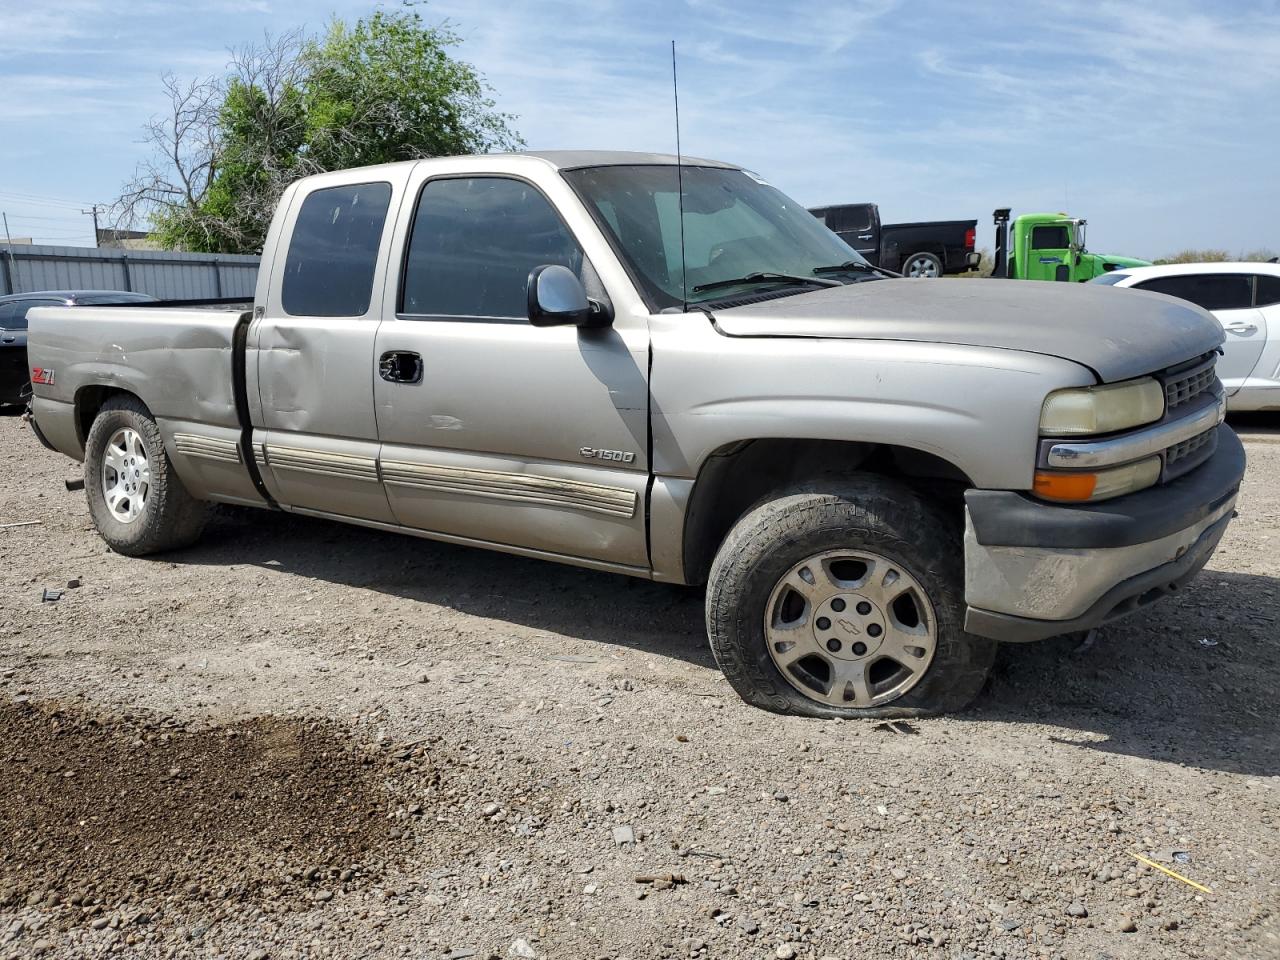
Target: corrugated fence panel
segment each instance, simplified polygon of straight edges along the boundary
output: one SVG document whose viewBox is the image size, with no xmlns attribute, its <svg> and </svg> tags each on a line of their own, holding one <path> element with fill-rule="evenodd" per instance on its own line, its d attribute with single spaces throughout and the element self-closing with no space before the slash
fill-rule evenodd
<svg viewBox="0 0 1280 960">
<path fill-rule="evenodd" d="M 164 299 L 192 299 L 226 297 L 253 297 L 259 260 L 257 256 L 43 246 L 6 245 L 0 242 L 0 294 L 30 292 L 42 290 L 128 290 L 145 293 Z"/>
</svg>

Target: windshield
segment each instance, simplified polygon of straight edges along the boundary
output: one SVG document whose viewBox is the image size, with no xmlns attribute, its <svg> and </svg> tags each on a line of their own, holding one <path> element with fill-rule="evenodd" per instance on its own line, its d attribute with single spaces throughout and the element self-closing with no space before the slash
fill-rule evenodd
<svg viewBox="0 0 1280 960">
<path fill-rule="evenodd" d="M 1114 285 L 1126 279 L 1131 275 L 1123 272 L 1111 272 L 1096 276 L 1089 281 L 1097 284 Z"/>
<path fill-rule="evenodd" d="M 571 170 L 563 173 L 610 235 L 614 246 L 656 310 L 680 305 L 686 289 L 690 304 L 731 297 L 751 289 L 753 284 L 714 286 L 725 281 L 761 273 L 813 277 L 815 268 L 866 261 L 803 207 L 754 175 L 738 169 L 686 167 L 682 171 L 684 199 L 684 257 L 688 276 L 682 276 L 681 233 L 677 168 L 673 165 L 620 165 Z M 797 285 L 797 292 L 814 287 Z"/>
</svg>

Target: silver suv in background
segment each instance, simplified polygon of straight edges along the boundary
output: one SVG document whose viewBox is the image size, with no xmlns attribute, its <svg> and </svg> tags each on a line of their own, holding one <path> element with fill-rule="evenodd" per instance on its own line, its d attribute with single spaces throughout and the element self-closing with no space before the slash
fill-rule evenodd
<svg viewBox="0 0 1280 960">
<path fill-rule="evenodd" d="M 1242 445 L 1223 423 L 1224 396 L 1214 368 L 1223 330 L 1203 309 L 1165 297 L 1084 285 L 888 280 L 803 208 L 757 175 L 727 163 L 605 151 L 435 158 L 300 179 L 284 193 L 266 240 L 253 310 L 242 312 L 143 306 L 35 309 L 31 316 L 34 424 L 45 443 L 84 463 L 89 513 L 116 552 L 137 557 L 194 543 L 211 501 L 277 509 L 674 583 L 705 584 L 708 639 L 728 680 L 747 701 L 768 709 L 817 716 L 905 715 L 963 708 L 981 690 L 999 642 L 1032 640 L 1106 623 L 1182 586 L 1208 561 L 1230 519 L 1244 466 Z"/>
</svg>

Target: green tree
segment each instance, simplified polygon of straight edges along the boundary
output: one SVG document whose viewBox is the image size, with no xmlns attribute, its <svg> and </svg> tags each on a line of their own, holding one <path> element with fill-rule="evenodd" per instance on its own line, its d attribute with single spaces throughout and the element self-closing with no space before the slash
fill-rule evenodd
<svg viewBox="0 0 1280 960">
<path fill-rule="evenodd" d="M 376 163 L 519 148 L 524 143 L 510 126 L 512 118 L 496 111 L 486 83 L 471 65 L 450 56 L 459 39 L 447 26 L 427 26 L 415 10 L 409 8 L 396 12 L 379 11 L 351 25 L 335 20 L 321 37 L 309 40 L 296 32 L 233 52 L 226 77 L 185 83 L 165 77 L 174 109 L 146 128 L 156 156 L 140 166 L 115 206 L 117 227 L 149 222 L 158 241 L 165 247 L 208 252 L 255 252 L 260 250 L 278 199 L 292 181 L 303 175 Z"/>
<path fill-rule="evenodd" d="M 217 169 L 199 204 L 160 211 L 153 216 L 154 234 L 162 246 L 208 252 L 254 252 L 262 246 L 271 211 L 285 188 L 297 176 L 305 131 L 303 92 L 295 83 L 283 84 L 278 91 L 234 77 L 228 82 L 218 117 L 219 147 Z"/>
<path fill-rule="evenodd" d="M 428 27 L 415 10 L 393 13 L 380 11 L 352 26 L 336 20 L 322 39 L 310 44 L 305 54 L 309 74 L 306 88 L 307 158 L 317 168 L 326 170 L 429 157 L 511 150 L 524 144 L 509 126 L 511 117 L 495 112 L 486 84 L 471 65 L 452 58 L 448 52 L 460 39 L 446 26 Z"/>
</svg>

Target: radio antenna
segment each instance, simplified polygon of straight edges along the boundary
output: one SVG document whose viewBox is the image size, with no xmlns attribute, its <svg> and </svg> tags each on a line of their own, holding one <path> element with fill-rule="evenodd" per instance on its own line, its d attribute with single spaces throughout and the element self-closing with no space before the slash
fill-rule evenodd
<svg viewBox="0 0 1280 960">
<path fill-rule="evenodd" d="M 683 194 L 682 157 L 680 134 L 678 87 L 676 60 L 676 43 L 673 38 L 671 45 L 672 53 L 672 73 L 675 121 L 678 197 L 678 212 L 680 232 L 681 271 L 682 291 L 682 312 L 688 312 L 688 292 L 685 241 Z"/>
</svg>

